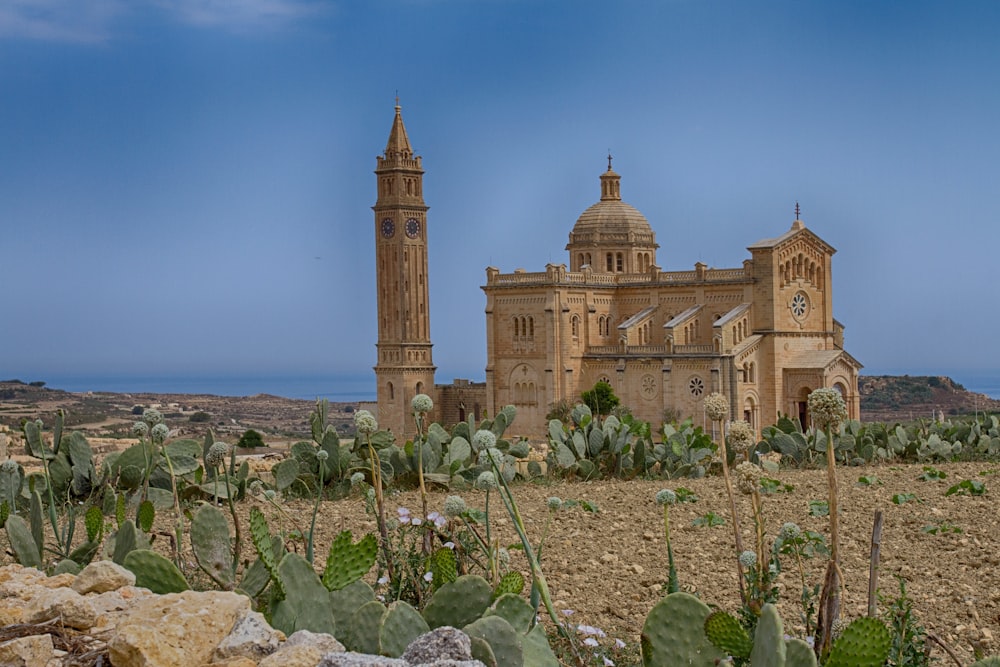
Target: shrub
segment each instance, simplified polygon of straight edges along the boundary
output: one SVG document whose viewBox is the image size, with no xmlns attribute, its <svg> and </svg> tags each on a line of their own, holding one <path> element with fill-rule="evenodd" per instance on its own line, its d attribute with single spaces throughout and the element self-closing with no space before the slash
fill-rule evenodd
<svg viewBox="0 0 1000 667">
<path fill-rule="evenodd" d="M 266 445 L 261 434 L 253 429 L 247 429 L 237 443 L 237 447 L 244 448 L 250 448 L 265 447 Z"/>
<path fill-rule="evenodd" d="M 211 415 L 208 413 L 203 411 L 199 411 L 192 414 L 189 418 L 189 422 L 200 423 L 206 423 L 211 421 Z"/>
</svg>

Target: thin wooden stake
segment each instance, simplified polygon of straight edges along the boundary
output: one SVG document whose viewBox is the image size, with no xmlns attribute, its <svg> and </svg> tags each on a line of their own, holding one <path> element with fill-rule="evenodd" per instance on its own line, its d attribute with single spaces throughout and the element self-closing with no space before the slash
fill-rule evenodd
<svg viewBox="0 0 1000 667">
<path fill-rule="evenodd" d="M 878 613 L 877 608 L 877 595 L 880 557 L 881 535 L 884 517 L 882 509 L 876 509 L 875 513 L 871 540 L 870 555 L 870 563 L 868 597 L 868 617 L 876 617 Z"/>
</svg>

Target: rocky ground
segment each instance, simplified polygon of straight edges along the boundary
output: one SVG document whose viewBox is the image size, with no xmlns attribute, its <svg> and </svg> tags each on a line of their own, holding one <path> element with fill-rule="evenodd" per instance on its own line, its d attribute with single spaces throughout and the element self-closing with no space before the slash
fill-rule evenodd
<svg viewBox="0 0 1000 667">
<path fill-rule="evenodd" d="M 921 624 L 952 647 L 965 664 L 972 663 L 975 650 L 1000 653 L 1000 479 L 1000 466 L 985 463 L 937 465 L 948 477 L 941 481 L 916 481 L 923 468 L 913 465 L 841 469 L 838 474 L 841 494 L 842 567 L 846 580 L 844 611 L 849 619 L 866 613 L 870 544 L 875 509 L 884 510 L 879 587 L 888 599 L 898 595 L 897 575 L 903 578 Z M 559 610 L 573 610 L 567 621 L 599 627 L 608 634 L 602 645 L 612 646 L 614 637 L 636 644 L 645 615 L 663 594 L 667 570 L 662 511 L 653 500 L 658 489 L 686 487 L 698 496 L 698 501 L 671 507 L 672 540 L 681 587 L 722 608 L 735 612 L 738 604 L 737 580 L 732 564 L 733 536 L 722 479 L 716 477 L 698 480 L 520 484 L 515 493 L 532 538 L 538 540 L 547 521 L 546 499 L 551 496 L 595 503 L 600 511 L 592 513 L 575 506 L 554 515 L 544 547 L 543 566 Z M 773 535 L 785 521 L 794 521 L 804 529 L 827 533 L 829 519 L 809 516 L 809 501 L 826 499 L 826 472 L 788 470 L 779 475 L 780 481 L 794 487 L 791 491 L 765 496 L 764 509 L 768 534 Z M 338 531 L 349 527 L 356 535 L 376 528 L 359 497 L 322 504 L 318 544 L 328 545 Z M 798 574 L 790 562 L 780 577 L 782 615 L 791 634 L 801 630 Z M 949 487 L 967 478 L 986 483 L 986 496 L 944 495 Z M 419 493 L 411 491 L 394 495 L 386 502 L 393 515 L 398 506 L 419 513 Z M 739 499 L 745 544 L 751 544 L 749 501 Z M 691 523 L 710 512 L 726 519 L 725 526 L 697 527 Z M 507 518 L 498 512 L 503 545 L 517 542 Z M 824 562 L 806 562 L 808 582 L 819 582 Z M 311 508 L 295 501 L 286 507 L 304 523 Z M 485 498 L 481 491 L 461 493 L 469 504 L 483 509 Z M 431 492 L 428 509 L 441 511 L 447 492 Z M 274 523 L 282 524 L 280 512 L 261 504 Z M 897 506 L 893 495 L 913 493 L 916 498 Z M 512 563 L 527 575 L 526 564 L 515 550 Z M 861 475 L 879 478 L 873 486 L 857 485 Z M 943 650 L 935 646 L 934 653 L 943 658 Z"/>
</svg>

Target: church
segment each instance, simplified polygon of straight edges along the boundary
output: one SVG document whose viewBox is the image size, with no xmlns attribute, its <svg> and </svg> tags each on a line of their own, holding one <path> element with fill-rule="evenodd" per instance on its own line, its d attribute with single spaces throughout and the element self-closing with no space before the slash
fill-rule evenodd
<svg viewBox="0 0 1000 667">
<path fill-rule="evenodd" d="M 808 423 L 806 396 L 817 387 L 833 387 L 843 394 L 852 420 L 860 417 L 857 381 L 861 365 L 844 350 L 844 326 L 834 318 L 831 274 L 834 249 L 803 224 L 796 204 L 795 219 L 784 233 L 752 243 L 741 267 L 717 269 L 696 262 L 691 270 L 664 271 L 658 263 L 656 234 L 643 214 L 622 200 L 620 175 L 613 171 L 611 157 L 599 180 L 599 200 L 581 213 L 567 236 L 568 264 L 548 264 L 543 271 L 503 273 L 495 267 L 486 267 L 485 302 L 487 363 L 485 383 L 456 380 L 449 384 L 436 384 L 430 333 L 427 206 L 422 198 L 423 161 L 413 153 L 398 103 L 388 141 L 376 164 L 377 200 L 374 206 L 378 304 L 377 381 L 377 415 L 381 425 L 404 437 L 413 429 L 410 401 L 418 393 L 429 394 L 436 404 L 430 419 L 449 425 L 473 416 L 493 415 L 508 403 L 519 409 L 514 434 L 542 440 L 547 432 L 546 413 L 559 401 L 578 402 L 581 393 L 600 381 L 608 382 L 633 415 L 657 427 L 666 418 L 694 418 L 696 424 L 706 424 L 702 399 L 711 392 L 721 392 L 730 402 L 730 419 L 746 419 L 758 432 L 785 413 Z"/>
</svg>

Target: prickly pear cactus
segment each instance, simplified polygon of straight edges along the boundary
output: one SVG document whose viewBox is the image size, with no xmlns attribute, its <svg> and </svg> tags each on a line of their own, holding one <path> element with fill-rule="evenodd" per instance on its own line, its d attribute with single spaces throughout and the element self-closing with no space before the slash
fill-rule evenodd
<svg viewBox="0 0 1000 667">
<path fill-rule="evenodd" d="M 125 557 L 132 551 L 136 549 L 137 541 L 137 532 L 134 524 L 130 521 L 125 521 L 116 532 L 114 540 L 114 548 L 112 560 L 119 565 L 124 565 Z"/>
<path fill-rule="evenodd" d="M 478 637 L 471 637 L 471 654 L 473 659 L 481 662 L 488 667 L 497 667 L 497 660 L 488 642 Z"/>
<path fill-rule="evenodd" d="M 347 628 L 342 634 L 342 641 L 349 650 L 376 656 L 379 652 L 379 633 L 383 616 L 387 613 L 387 609 L 381 602 L 371 601 L 361 606 L 351 617 Z"/>
<path fill-rule="evenodd" d="M 706 637 L 703 629 L 705 620 L 711 612 L 708 606 L 693 596 L 685 593 L 673 593 L 664 597 L 648 614 L 641 633 L 641 654 L 644 667 L 661 667 L 667 665 L 683 665 L 693 667 L 715 667 L 717 663 L 725 658 L 725 654 L 713 645 Z"/>
<path fill-rule="evenodd" d="M 332 602 L 328 592 L 307 560 L 295 553 L 286 553 L 279 564 L 278 573 L 286 597 L 272 606 L 272 626 L 288 635 L 303 629 L 318 633 L 335 634 L 334 620 Z"/>
<path fill-rule="evenodd" d="M 786 667 L 817 667 L 817 662 L 815 654 L 812 648 L 803 640 L 796 638 L 791 638 L 786 640 L 786 656 L 785 663 Z"/>
<path fill-rule="evenodd" d="M 712 644 L 727 654 L 737 658 L 745 658 L 749 657 L 753 644 L 750 637 L 746 631 L 739 623 L 737 619 L 727 612 L 717 611 L 712 613 L 705 619 L 704 630 L 706 636 Z"/>
<path fill-rule="evenodd" d="M 488 643 L 496 659 L 497 667 L 522 667 L 524 663 L 522 642 L 519 633 L 505 620 L 498 616 L 488 616 L 479 619 L 464 627 L 463 631 L 472 638 L 482 639 Z"/>
<path fill-rule="evenodd" d="M 197 511 L 192 520 L 190 531 L 192 547 L 196 560 L 200 568 L 225 590 L 232 590 L 234 583 L 235 570 L 231 548 L 229 524 L 224 514 L 216 507 L 206 503 Z"/>
<path fill-rule="evenodd" d="M 431 629 L 447 625 L 458 628 L 464 627 L 482 616 L 492 600 L 492 589 L 487 581 L 478 575 L 463 575 L 454 582 L 442 586 L 433 596 L 422 612 Z"/>
<path fill-rule="evenodd" d="M 861 617 L 850 623 L 831 647 L 829 655 L 824 663 L 824 667 L 878 667 L 884 664 L 891 648 L 891 634 L 887 627 L 878 619 L 869 617 Z"/>
<path fill-rule="evenodd" d="M 752 649 L 750 653 L 750 667 L 785 667 L 786 661 L 786 646 L 783 634 L 783 625 L 776 607 L 772 604 L 768 603 L 763 606 L 756 628 Z"/>
<path fill-rule="evenodd" d="M 278 571 L 278 562 L 272 548 L 272 540 L 266 518 L 258 508 L 254 507 L 250 509 L 250 525 L 251 539 L 260 560 L 270 575 L 271 580 L 274 584 L 276 597 L 280 598 L 285 594 Z"/>
<path fill-rule="evenodd" d="M 1000 657 L 992 656 L 976 662 L 969 666 L 971 667 L 1000 667 Z"/>
<path fill-rule="evenodd" d="M 542 625 L 535 625 L 528 633 L 522 636 L 522 645 L 524 661 L 524 665 L 534 667 L 560 667 L 560 662 L 552 650 Z"/>
<path fill-rule="evenodd" d="M 155 516 L 155 508 L 153 502 L 147 499 L 142 501 L 139 506 L 137 515 L 139 523 L 139 528 L 148 535 L 151 531 Z"/>
<path fill-rule="evenodd" d="M 484 617 L 494 615 L 504 618 L 515 630 L 522 634 L 527 634 L 535 617 L 535 609 L 527 602 L 518 596 L 511 593 L 507 593 L 498 598 L 490 608 L 484 613 Z"/>
<path fill-rule="evenodd" d="M 444 584 L 453 582 L 458 578 L 457 563 L 453 550 L 446 547 L 441 547 L 433 552 L 428 560 L 428 569 L 433 574 L 431 584 L 434 591 L 438 590 Z"/>
<path fill-rule="evenodd" d="M 100 507 L 94 505 L 89 508 L 85 515 L 85 525 L 88 541 L 93 542 L 100 542 L 104 528 L 103 515 Z"/>
<path fill-rule="evenodd" d="M 17 562 L 23 566 L 41 569 L 42 565 L 37 546 L 27 523 L 20 516 L 10 515 L 5 522 L 6 533 Z"/>
<path fill-rule="evenodd" d="M 512 593 L 516 595 L 520 595 L 524 588 L 525 583 L 523 575 L 519 571 L 513 570 L 506 573 L 502 576 L 493 593 L 494 599 L 496 599 L 507 593 Z"/>
<path fill-rule="evenodd" d="M 405 602 L 397 601 L 390 604 L 387 611 L 382 618 L 378 636 L 381 654 L 387 656 L 395 658 L 401 657 L 411 642 L 420 636 L 430 631 L 427 623 L 417 610 Z"/>
<path fill-rule="evenodd" d="M 136 575 L 136 586 L 146 588 L 157 594 L 179 593 L 189 589 L 189 585 L 183 575 L 170 560 L 157 553 L 150 550 L 132 550 L 125 556 L 122 565 Z"/>
<path fill-rule="evenodd" d="M 339 590 L 360 579 L 370 570 L 376 559 L 377 551 L 377 541 L 375 535 L 371 533 L 367 534 L 356 543 L 353 543 L 351 531 L 347 530 L 338 534 L 331 544 L 322 579 L 323 585 L 330 591 Z"/>
<path fill-rule="evenodd" d="M 370 585 L 363 580 L 359 580 L 339 590 L 330 592 L 329 594 L 332 602 L 337 639 L 345 644 L 345 637 L 352 615 L 363 605 L 376 599 L 375 594 Z"/>
</svg>

